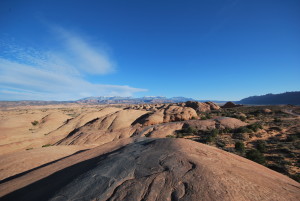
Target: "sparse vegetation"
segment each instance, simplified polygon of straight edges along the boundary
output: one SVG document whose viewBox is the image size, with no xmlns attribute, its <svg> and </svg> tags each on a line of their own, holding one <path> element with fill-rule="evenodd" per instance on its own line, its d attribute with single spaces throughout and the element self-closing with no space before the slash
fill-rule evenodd
<svg viewBox="0 0 300 201">
<path fill-rule="evenodd" d="M 248 125 L 247 128 L 253 131 L 253 132 L 257 132 L 259 129 L 263 129 L 262 124 L 257 122 L 256 123 Z"/>
<path fill-rule="evenodd" d="M 245 152 L 245 146 L 243 142 L 239 141 L 238 140 L 235 144 L 235 150 L 242 154 Z"/>
<path fill-rule="evenodd" d="M 261 151 L 259 152 L 264 153 L 266 150 L 266 142 L 261 140 L 260 139 L 257 143 L 256 147 L 258 151 Z"/>
<path fill-rule="evenodd" d="M 274 122 L 279 123 L 282 121 L 280 118 L 276 117 L 274 118 Z"/>
<path fill-rule="evenodd" d="M 48 147 L 53 145 L 50 144 L 46 144 L 41 147 Z"/>
<path fill-rule="evenodd" d="M 252 149 L 246 152 L 246 158 L 247 158 L 253 161 L 261 164 L 265 164 L 265 158 L 263 154 L 259 151 L 255 149 Z"/>
<path fill-rule="evenodd" d="M 247 127 L 239 127 L 241 128 L 237 128 L 235 131 L 235 133 L 252 133 L 253 131 Z"/>
<path fill-rule="evenodd" d="M 188 136 L 197 134 L 198 130 L 190 126 L 185 126 L 187 127 L 183 127 L 182 130 L 178 130 L 176 133 L 176 137 L 179 138 L 181 138 L 185 136 Z"/>
<path fill-rule="evenodd" d="M 38 125 L 40 123 L 36 120 L 34 121 L 33 121 L 30 123 L 34 126 Z"/>
</svg>

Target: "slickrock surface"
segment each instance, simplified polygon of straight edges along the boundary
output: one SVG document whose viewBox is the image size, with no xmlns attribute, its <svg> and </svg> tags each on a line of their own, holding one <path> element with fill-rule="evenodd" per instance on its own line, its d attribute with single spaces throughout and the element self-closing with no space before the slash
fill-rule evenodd
<svg viewBox="0 0 300 201">
<path fill-rule="evenodd" d="M 87 151 L 65 159 L 35 171 L 28 175 L 10 181 L 6 189 L 0 185 L 1 195 L 12 192 L 1 199 L 4 200 L 56 200 L 126 200 L 130 201 L 135 200 L 236 200 L 300 200 L 300 184 L 287 177 L 246 159 L 203 144 L 183 139 L 147 139 L 142 141 L 131 143 L 127 140 L 122 140 Z M 23 185 L 26 187 L 13 191 Z M 56 172 L 48 176 L 49 172 Z"/>
</svg>

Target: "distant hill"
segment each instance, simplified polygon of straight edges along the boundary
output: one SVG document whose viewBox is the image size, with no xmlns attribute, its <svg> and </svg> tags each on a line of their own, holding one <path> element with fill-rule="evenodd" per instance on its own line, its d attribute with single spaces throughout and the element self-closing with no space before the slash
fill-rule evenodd
<svg viewBox="0 0 300 201">
<path fill-rule="evenodd" d="M 251 96 L 247 98 L 245 98 L 237 102 L 237 103 L 242 104 L 252 104 L 269 105 L 288 104 L 296 105 L 300 105 L 300 91 L 295 91 L 297 92 L 287 92 L 279 94 L 269 94 L 258 96 Z"/>
</svg>

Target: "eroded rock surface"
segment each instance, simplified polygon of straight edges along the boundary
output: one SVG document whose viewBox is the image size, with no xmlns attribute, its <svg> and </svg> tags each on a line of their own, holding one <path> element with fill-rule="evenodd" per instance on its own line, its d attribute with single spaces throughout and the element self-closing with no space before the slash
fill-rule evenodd
<svg viewBox="0 0 300 201">
<path fill-rule="evenodd" d="M 160 201 L 171 200 L 278 200 L 300 200 L 300 184 L 287 177 L 246 159 L 203 144 L 183 139 L 148 139 L 143 141 L 132 143 L 108 153 L 88 159 L 91 154 L 95 154 L 94 150 L 87 151 L 76 157 L 81 159 L 75 164 L 61 170 L 41 180 L 43 185 L 30 184 L 21 191 L 4 196 L 3 200 L 51 200 L 55 201 L 68 200 L 150 200 L 156 200 Z M 60 161 L 60 164 L 69 162 L 74 157 Z M 52 169 L 58 168 L 56 164 L 52 164 Z"/>
</svg>

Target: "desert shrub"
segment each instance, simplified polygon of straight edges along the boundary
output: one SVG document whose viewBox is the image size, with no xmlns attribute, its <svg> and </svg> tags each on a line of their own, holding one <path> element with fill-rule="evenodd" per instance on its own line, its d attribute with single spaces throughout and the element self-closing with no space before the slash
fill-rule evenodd
<svg viewBox="0 0 300 201">
<path fill-rule="evenodd" d="M 259 141 L 258 141 L 256 146 L 257 150 L 261 152 L 262 153 L 264 153 L 266 150 L 266 142 L 261 140 Z"/>
<path fill-rule="evenodd" d="M 197 129 L 194 128 L 188 125 L 189 126 L 187 126 L 183 128 L 181 129 L 183 130 L 178 131 L 184 135 L 196 134 L 198 132 Z"/>
<path fill-rule="evenodd" d="M 229 128 L 225 128 L 221 130 L 220 129 L 220 133 L 231 133 L 235 130 Z"/>
<path fill-rule="evenodd" d="M 248 158 L 248 159 L 261 164 L 265 164 L 265 158 L 263 154 L 259 151 L 255 149 L 253 149 L 249 150 L 246 154 L 246 158 Z"/>
<path fill-rule="evenodd" d="M 181 130 L 177 130 L 176 133 L 176 138 L 183 138 L 184 136 L 188 136 L 197 134 L 198 132 L 198 130 L 186 124 L 185 124 Z"/>
<path fill-rule="evenodd" d="M 275 171 L 282 173 L 286 173 L 287 172 L 287 168 L 286 167 L 279 164 L 270 164 L 272 165 L 268 165 L 267 167 Z"/>
<path fill-rule="evenodd" d="M 177 133 L 176 136 L 176 138 L 183 138 L 184 135 L 181 133 Z"/>
<path fill-rule="evenodd" d="M 217 139 L 214 139 L 218 136 L 219 132 L 219 129 L 212 129 L 212 130 L 205 132 L 205 136 L 206 135 L 204 139 L 205 142 L 213 142 Z"/>
<path fill-rule="evenodd" d="M 293 134 L 289 135 L 288 136 L 286 140 L 288 142 L 292 142 L 297 140 L 298 138 L 298 136 L 296 135 L 291 135 Z"/>
<path fill-rule="evenodd" d="M 280 118 L 276 117 L 274 118 L 274 122 L 281 122 L 282 120 Z"/>
<path fill-rule="evenodd" d="M 296 149 L 300 149 L 300 142 L 298 141 L 296 142 L 294 142 L 293 145 Z"/>
<path fill-rule="evenodd" d="M 235 132 L 236 133 L 249 133 L 254 132 L 252 130 L 246 127 L 240 127 L 236 129 Z"/>
<path fill-rule="evenodd" d="M 300 174 L 299 173 L 297 174 L 290 175 L 291 178 L 298 182 L 300 182 Z"/>
<path fill-rule="evenodd" d="M 214 129 L 210 131 L 210 135 L 214 137 L 216 137 L 219 133 L 219 129 Z"/>
<path fill-rule="evenodd" d="M 201 119 L 202 120 L 207 120 L 207 117 L 206 116 L 202 116 Z"/>
<path fill-rule="evenodd" d="M 235 139 L 243 140 L 244 141 L 249 139 L 249 134 L 245 133 L 234 133 L 232 137 Z"/>
<path fill-rule="evenodd" d="M 36 119 L 35 121 L 33 121 L 30 123 L 34 126 L 35 126 L 39 123 Z"/>
<path fill-rule="evenodd" d="M 241 152 L 239 153 L 244 153 L 245 151 L 245 146 L 243 142 L 239 141 L 238 140 L 235 144 L 235 147 L 236 151 Z"/>
<path fill-rule="evenodd" d="M 247 128 L 255 132 L 259 131 L 258 130 L 263 128 L 261 124 L 257 122 L 253 124 L 247 126 Z"/>
<path fill-rule="evenodd" d="M 168 135 L 165 137 L 170 138 L 175 138 L 177 136 L 172 135 Z"/>
<path fill-rule="evenodd" d="M 206 118 L 209 119 L 211 119 L 212 118 L 210 114 L 206 114 Z"/>
<path fill-rule="evenodd" d="M 187 133 L 192 133 L 190 134 L 194 133 L 197 133 L 197 129 L 194 128 L 189 126 L 187 129 Z"/>
<path fill-rule="evenodd" d="M 48 147 L 53 145 L 50 144 L 46 144 L 46 145 L 41 146 L 43 147 Z"/>
<path fill-rule="evenodd" d="M 245 122 L 247 119 L 245 116 L 239 116 L 238 119 L 240 119 L 240 120 Z"/>
<path fill-rule="evenodd" d="M 226 142 L 225 142 L 221 140 L 217 140 L 216 143 L 217 146 L 221 148 L 224 148 L 226 146 Z"/>
<path fill-rule="evenodd" d="M 205 141 L 206 142 L 214 142 L 215 141 L 215 137 L 214 137 L 210 135 L 208 136 L 206 136 Z"/>
</svg>

